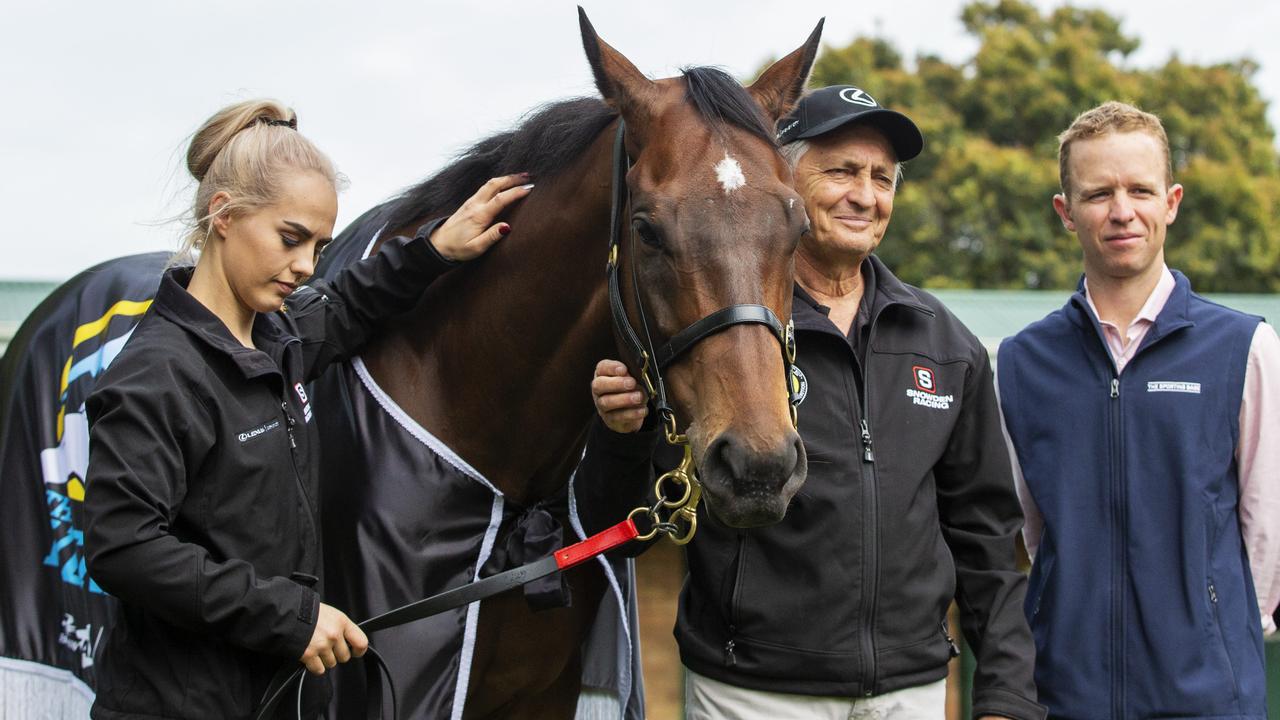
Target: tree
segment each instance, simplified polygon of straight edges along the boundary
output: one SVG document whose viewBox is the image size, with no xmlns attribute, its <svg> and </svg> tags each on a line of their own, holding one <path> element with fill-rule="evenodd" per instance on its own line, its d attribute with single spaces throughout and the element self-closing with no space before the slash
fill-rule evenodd
<svg viewBox="0 0 1280 720">
<path fill-rule="evenodd" d="M 1166 243 L 1168 263 L 1186 272 L 1198 289 L 1211 292 L 1280 292 L 1280 159 L 1264 102 L 1252 80 L 1259 67 L 1248 59 L 1206 66 L 1183 63 L 1176 55 L 1159 68 L 1131 68 L 1126 61 L 1140 43 L 1122 31 L 1120 21 L 1100 10 L 1062 7 L 1045 14 L 1023 0 L 970 3 L 961 13 L 963 25 L 980 42 L 975 56 L 956 66 L 932 55 L 920 55 L 909 68 L 901 53 L 886 39 L 859 37 L 842 48 L 826 47 L 815 65 L 811 86 L 851 83 L 915 119 L 927 139 L 923 154 L 904 166 L 905 180 L 897 196 L 893 223 L 879 253 L 909 282 L 932 287 L 1072 288 L 1080 274 L 1079 247 L 1051 210 L 1050 197 L 1058 191 L 1057 136 L 1081 112 L 1112 98 L 1130 102 L 1161 116 L 1169 136 L 1175 179 L 1186 187 L 1182 209 Z"/>
</svg>

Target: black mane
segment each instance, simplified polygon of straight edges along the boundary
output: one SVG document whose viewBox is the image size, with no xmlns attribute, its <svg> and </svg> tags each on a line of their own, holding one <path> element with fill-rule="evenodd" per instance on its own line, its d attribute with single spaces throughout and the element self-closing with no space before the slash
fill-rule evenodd
<svg viewBox="0 0 1280 720">
<path fill-rule="evenodd" d="M 453 211 L 489 178 L 519 172 L 529 172 L 536 179 L 554 176 L 565 169 L 618 114 L 599 98 L 577 98 L 546 105 L 531 114 L 515 129 L 497 134 L 476 143 L 440 172 L 389 202 L 388 229 L 402 228 L 421 218 Z M 774 135 L 758 105 L 737 81 L 720 69 L 708 67 L 690 67 L 681 70 L 687 84 L 686 98 L 713 127 L 733 125 L 774 144 Z"/>
<path fill-rule="evenodd" d="M 452 212 L 490 178 L 518 172 L 530 172 L 535 179 L 552 176 L 565 169 L 616 116 L 616 112 L 598 98 L 577 98 L 547 105 L 534 112 L 517 128 L 494 135 L 478 142 L 459 156 L 455 161 L 431 178 L 409 189 L 393 201 L 387 227 L 393 229 L 404 227 L 421 218 Z"/>
</svg>

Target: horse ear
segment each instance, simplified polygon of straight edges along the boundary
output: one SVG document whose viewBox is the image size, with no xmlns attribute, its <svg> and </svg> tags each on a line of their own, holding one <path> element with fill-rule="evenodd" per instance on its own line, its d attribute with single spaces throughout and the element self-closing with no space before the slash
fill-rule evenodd
<svg viewBox="0 0 1280 720">
<path fill-rule="evenodd" d="M 769 118 L 776 122 L 787 114 L 800 98 L 807 83 L 818 49 L 825 18 L 822 18 L 803 45 L 766 69 L 754 83 L 747 89 L 762 107 Z"/>
<path fill-rule="evenodd" d="M 579 5 L 578 10 L 583 46 L 592 69 L 597 87 L 607 103 L 619 111 L 628 122 L 628 132 L 637 133 L 642 131 L 641 125 L 657 92 L 657 85 L 645 76 L 624 56 L 598 36 L 583 9 Z"/>
</svg>

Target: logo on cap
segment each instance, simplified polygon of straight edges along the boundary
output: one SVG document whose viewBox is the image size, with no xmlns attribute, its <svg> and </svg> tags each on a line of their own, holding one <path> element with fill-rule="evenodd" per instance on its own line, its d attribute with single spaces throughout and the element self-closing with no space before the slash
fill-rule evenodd
<svg viewBox="0 0 1280 720">
<path fill-rule="evenodd" d="M 839 92 L 839 96 L 843 101 L 868 107 L 877 107 L 878 105 L 874 98 L 861 89 L 849 87 L 844 89 Z"/>
</svg>

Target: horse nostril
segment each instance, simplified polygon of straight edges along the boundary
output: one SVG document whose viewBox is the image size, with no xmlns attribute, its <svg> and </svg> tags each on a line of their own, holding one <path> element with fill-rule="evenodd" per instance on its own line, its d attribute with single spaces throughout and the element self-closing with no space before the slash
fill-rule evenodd
<svg viewBox="0 0 1280 720">
<path fill-rule="evenodd" d="M 798 434 L 793 433 L 770 450 L 760 451 L 751 449 L 731 432 L 725 432 L 712 443 L 708 453 L 708 458 L 722 466 L 722 472 L 735 483 L 745 483 L 750 486 L 780 487 L 796 474 L 804 457 L 803 446 Z"/>
<path fill-rule="evenodd" d="M 788 478 L 792 477 L 799 471 L 802 460 L 805 456 L 802 441 L 798 433 L 792 433 L 792 441 L 786 445 L 784 463 L 783 467 L 787 470 L 785 474 Z"/>
<path fill-rule="evenodd" d="M 748 470 L 749 457 L 743 445 L 736 441 L 730 433 L 724 433 L 713 442 L 711 457 L 719 459 L 727 469 L 730 477 L 736 479 L 745 478 Z"/>
</svg>

